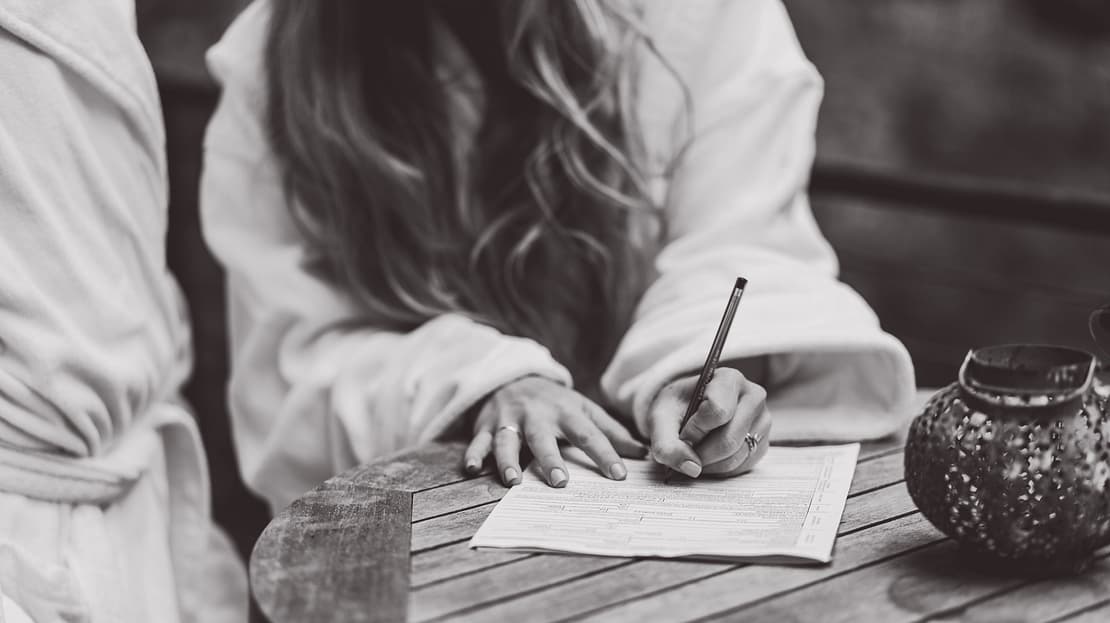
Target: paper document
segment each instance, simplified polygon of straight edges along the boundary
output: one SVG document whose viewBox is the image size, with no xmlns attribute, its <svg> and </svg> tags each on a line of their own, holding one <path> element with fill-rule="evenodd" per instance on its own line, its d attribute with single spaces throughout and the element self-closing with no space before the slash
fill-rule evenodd
<svg viewBox="0 0 1110 623">
<path fill-rule="evenodd" d="M 669 483 L 663 481 L 664 469 L 652 461 L 625 459 L 629 474 L 624 482 L 603 478 L 585 455 L 571 448 L 564 453 L 570 477 L 566 488 L 549 488 L 531 468 L 526 473 L 521 484 L 509 490 L 471 540 L 470 547 L 631 557 L 679 557 L 752 562 L 829 562 L 837 530 L 854 472 L 860 445 L 797 447 L 772 446 L 754 470 L 737 478 L 693 480 L 672 472 Z"/>
</svg>

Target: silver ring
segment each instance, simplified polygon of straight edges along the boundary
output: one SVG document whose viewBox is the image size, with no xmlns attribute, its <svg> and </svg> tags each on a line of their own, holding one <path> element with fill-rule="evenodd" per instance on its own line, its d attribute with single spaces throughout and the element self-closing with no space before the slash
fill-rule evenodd
<svg viewBox="0 0 1110 623">
<path fill-rule="evenodd" d="M 747 433 L 744 438 L 745 443 L 748 445 L 750 452 L 754 452 L 762 439 L 759 435 L 754 435 L 751 433 Z"/>
<path fill-rule="evenodd" d="M 519 440 L 523 441 L 523 435 L 519 429 L 515 426 L 511 425 L 502 425 L 495 430 L 495 436 L 503 431 L 510 431 L 516 434 Z"/>
</svg>

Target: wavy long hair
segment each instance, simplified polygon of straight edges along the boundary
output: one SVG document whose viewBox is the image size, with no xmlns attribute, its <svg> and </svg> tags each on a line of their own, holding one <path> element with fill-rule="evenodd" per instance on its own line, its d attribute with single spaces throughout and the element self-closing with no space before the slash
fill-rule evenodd
<svg viewBox="0 0 1110 623">
<path fill-rule="evenodd" d="M 495 0 L 490 31 L 498 37 L 494 53 L 480 59 L 485 98 L 483 119 L 472 139 L 461 138 L 457 118 L 459 82 L 446 73 L 437 26 L 451 31 L 451 17 L 436 0 L 369 2 L 362 0 L 275 0 L 267 49 L 269 135 L 283 173 L 295 218 L 312 240 L 314 269 L 345 288 L 363 306 L 367 324 L 404 332 L 444 313 L 462 313 L 509 334 L 533 338 L 544 345 L 585 384 L 594 383 L 628 324 L 649 277 L 650 256 L 663 231 L 658 211 L 649 194 L 640 135 L 633 112 L 636 60 L 641 50 L 653 51 L 634 15 L 602 0 Z"/>
</svg>

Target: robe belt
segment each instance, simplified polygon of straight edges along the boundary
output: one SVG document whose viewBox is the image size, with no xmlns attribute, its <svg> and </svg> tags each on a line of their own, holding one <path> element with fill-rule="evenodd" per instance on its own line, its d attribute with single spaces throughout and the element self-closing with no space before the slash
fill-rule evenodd
<svg viewBox="0 0 1110 623">
<path fill-rule="evenodd" d="M 42 450 L 21 448 L 11 440 L 5 440 L 0 427 L 0 491 L 55 503 L 106 505 L 123 497 L 147 470 L 152 456 L 159 456 L 157 445 L 162 442 L 158 428 L 166 423 L 167 411 L 182 408 L 176 404 L 164 403 L 153 407 L 151 413 L 132 424 L 103 454 L 91 457 L 74 457 Z"/>
</svg>

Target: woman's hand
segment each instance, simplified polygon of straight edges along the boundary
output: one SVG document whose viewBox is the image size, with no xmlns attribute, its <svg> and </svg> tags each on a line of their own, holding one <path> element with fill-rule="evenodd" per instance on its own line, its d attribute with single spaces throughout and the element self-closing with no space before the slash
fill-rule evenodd
<svg viewBox="0 0 1110 623">
<path fill-rule="evenodd" d="M 568 474 L 557 443 L 562 439 L 582 449 L 600 469 L 601 473 L 612 479 L 624 480 L 627 471 L 620 456 L 643 458 L 647 450 L 625 427 L 592 401 L 575 391 L 542 377 L 528 376 L 505 385 L 488 396 L 475 421 L 473 438 L 465 453 L 465 468 L 470 473 L 477 473 L 487 455 L 492 451 L 503 482 L 509 487 L 521 482 L 520 454 L 522 443 L 526 443 L 548 484 L 555 487 L 566 486 Z"/>
<path fill-rule="evenodd" d="M 704 399 L 679 435 L 679 427 L 696 384 L 697 375 L 673 381 L 661 390 L 652 405 L 649 420 L 650 424 L 651 454 L 655 461 L 691 477 L 697 477 L 702 474 L 717 476 L 734 476 L 749 470 L 761 459 L 769 446 L 768 437 L 771 426 L 771 417 L 766 407 L 766 392 L 763 387 L 747 379 L 738 370 L 731 368 L 717 368 L 706 390 Z"/>
</svg>

